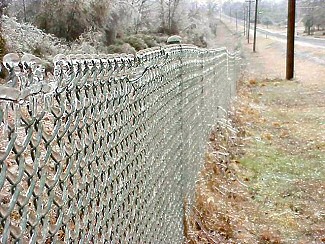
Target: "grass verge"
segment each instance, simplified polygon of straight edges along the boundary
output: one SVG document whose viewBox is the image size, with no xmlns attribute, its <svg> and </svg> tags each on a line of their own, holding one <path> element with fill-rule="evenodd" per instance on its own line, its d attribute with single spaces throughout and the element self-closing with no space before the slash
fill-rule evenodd
<svg viewBox="0 0 325 244">
<path fill-rule="evenodd" d="M 206 157 L 206 163 L 197 186 L 197 197 L 194 209 L 188 219 L 187 243 L 325 243 L 325 154 L 324 133 L 325 110 L 322 104 L 322 92 L 316 87 L 306 87 L 296 82 L 277 80 L 248 80 L 241 85 L 238 100 L 234 106 L 234 112 L 226 126 L 218 125 L 210 139 L 210 149 Z"/>
</svg>

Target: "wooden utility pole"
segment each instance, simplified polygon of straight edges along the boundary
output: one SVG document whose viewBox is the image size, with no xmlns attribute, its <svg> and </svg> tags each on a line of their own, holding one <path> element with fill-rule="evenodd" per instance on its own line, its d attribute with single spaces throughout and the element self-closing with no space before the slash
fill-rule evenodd
<svg viewBox="0 0 325 244">
<path fill-rule="evenodd" d="M 256 31 L 257 25 L 258 9 L 258 0 L 256 0 L 255 7 L 255 13 L 254 28 L 254 37 L 253 48 L 253 52 L 256 52 Z"/>
<path fill-rule="evenodd" d="M 236 18 L 236 34 L 238 30 L 238 15 L 236 10 L 236 16 L 235 14 Z"/>
<path fill-rule="evenodd" d="M 246 6 L 244 6 L 244 16 L 243 14 L 244 20 L 244 37 L 246 34 Z"/>
<path fill-rule="evenodd" d="M 248 10 L 248 18 L 247 22 L 248 20 L 247 35 L 248 43 L 250 43 L 250 24 L 251 16 L 250 18 L 251 14 L 250 16 L 251 10 L 251 3 L 254 1 L 252 0 L 248 0 L 250 1 L 245 1 L 249 3 Z"/>
<path fill-rule="evenodd" d="M 288 15 L 287 34 L 287 49 L 286 68 L 286 78 L 287 80 L 291 80 L 294 76 L 294 47 L 295 27 L 295 14 L 296 0 L 288 0 Z"/>
</svg>

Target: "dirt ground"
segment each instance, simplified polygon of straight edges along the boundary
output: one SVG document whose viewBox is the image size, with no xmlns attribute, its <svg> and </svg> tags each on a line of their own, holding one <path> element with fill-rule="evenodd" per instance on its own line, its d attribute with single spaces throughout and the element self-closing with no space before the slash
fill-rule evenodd
<svg viewBox="0 0 325 244">
<path fill-rule="evenodd" d="M 242 41 L 244 70 L 238 89 L 238 96 L 233 106 L 233 111 L 228 120 L 218 122 L 215 131 L 211 134 L 209 150 L 206 154 L 206 163 L 198 181 L 196 205 L 186 221 L 187 243 L 313 243 L 318 244 L 325 243 L 325 94 L 325 66 L 310 58 L 297 57 L 295 67 L 295 79 L 291 81 L 282 80 L 285 75 L 285 54 L 283 44 L 271 39 L 258 38 L 258 53 L 251 53 L 252 46 Z M 304 47 L 297 47 L 297 53 L 307 53 L 308 57 L 322 55 L 322 51 Z M 228 33 L 210 46 L 223 44 L 230 43 L 229 38 L 234 42 L 237 37 Z M 227 31 L 225 27 L 219 31 Z"/>
</svg>

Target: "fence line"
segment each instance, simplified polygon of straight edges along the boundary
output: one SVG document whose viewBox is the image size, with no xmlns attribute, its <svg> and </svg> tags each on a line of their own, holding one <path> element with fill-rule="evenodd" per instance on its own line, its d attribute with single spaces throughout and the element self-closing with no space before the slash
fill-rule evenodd
<svg viewBox="0 0 325 244">
<path fill-rule="evenodd" d="M 54 58 L 54 75 L 47 74 L 39 59 L 28 54 L 20 58 L 17 54 L 10 54 L 4 57 L 4 64 L 11 74 L 8 83 L 0 88 L 0 236 L 2 243 L 26 242 L 35 243 L 64 242 L 69 243 L 181 243 L 184 239 L 183 235 L 184 199 L 192 199 L 196 176 L 202 164 L 207 135 L 218 116 L 217 106 L 227 107 L 231 98 L 236 93 L 237 65 L 237 56 L 224 49 L 208 50 L 189 45 L 172 45 L 138 52 L 135 56 L 129 55 L 59 55 Z"/>
</svg>

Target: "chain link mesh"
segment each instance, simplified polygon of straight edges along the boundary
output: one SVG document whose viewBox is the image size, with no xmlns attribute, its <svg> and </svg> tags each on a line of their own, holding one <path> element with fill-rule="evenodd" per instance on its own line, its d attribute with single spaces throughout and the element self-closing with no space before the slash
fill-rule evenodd
<svg viewBox="0 0 325 244">
<path fill-rule="evenodd" d="M 39 59 L 28 54 L 20 58 L 14 53 L 4 58 L 4 65 L 8 68 L 11 78 L 7 85 L 0 87 L 0 235 L 2 243 L 167 243 L 183 243 L 184 198 L 193 199 L 195 180 L 202 163 L 207 136 L 218 115 L 218 106 L 226 107 L 236 90 L 236 68 L 237 56 L 228 53 L 225 49 L 209 50 L 187 45 L 172 45 L 138 52 L 135 56 L 127 55 L 73 55 L 67 56 L 59 55 L 54 58 L 54 75 L 46 74 Z"/>
</svg>

